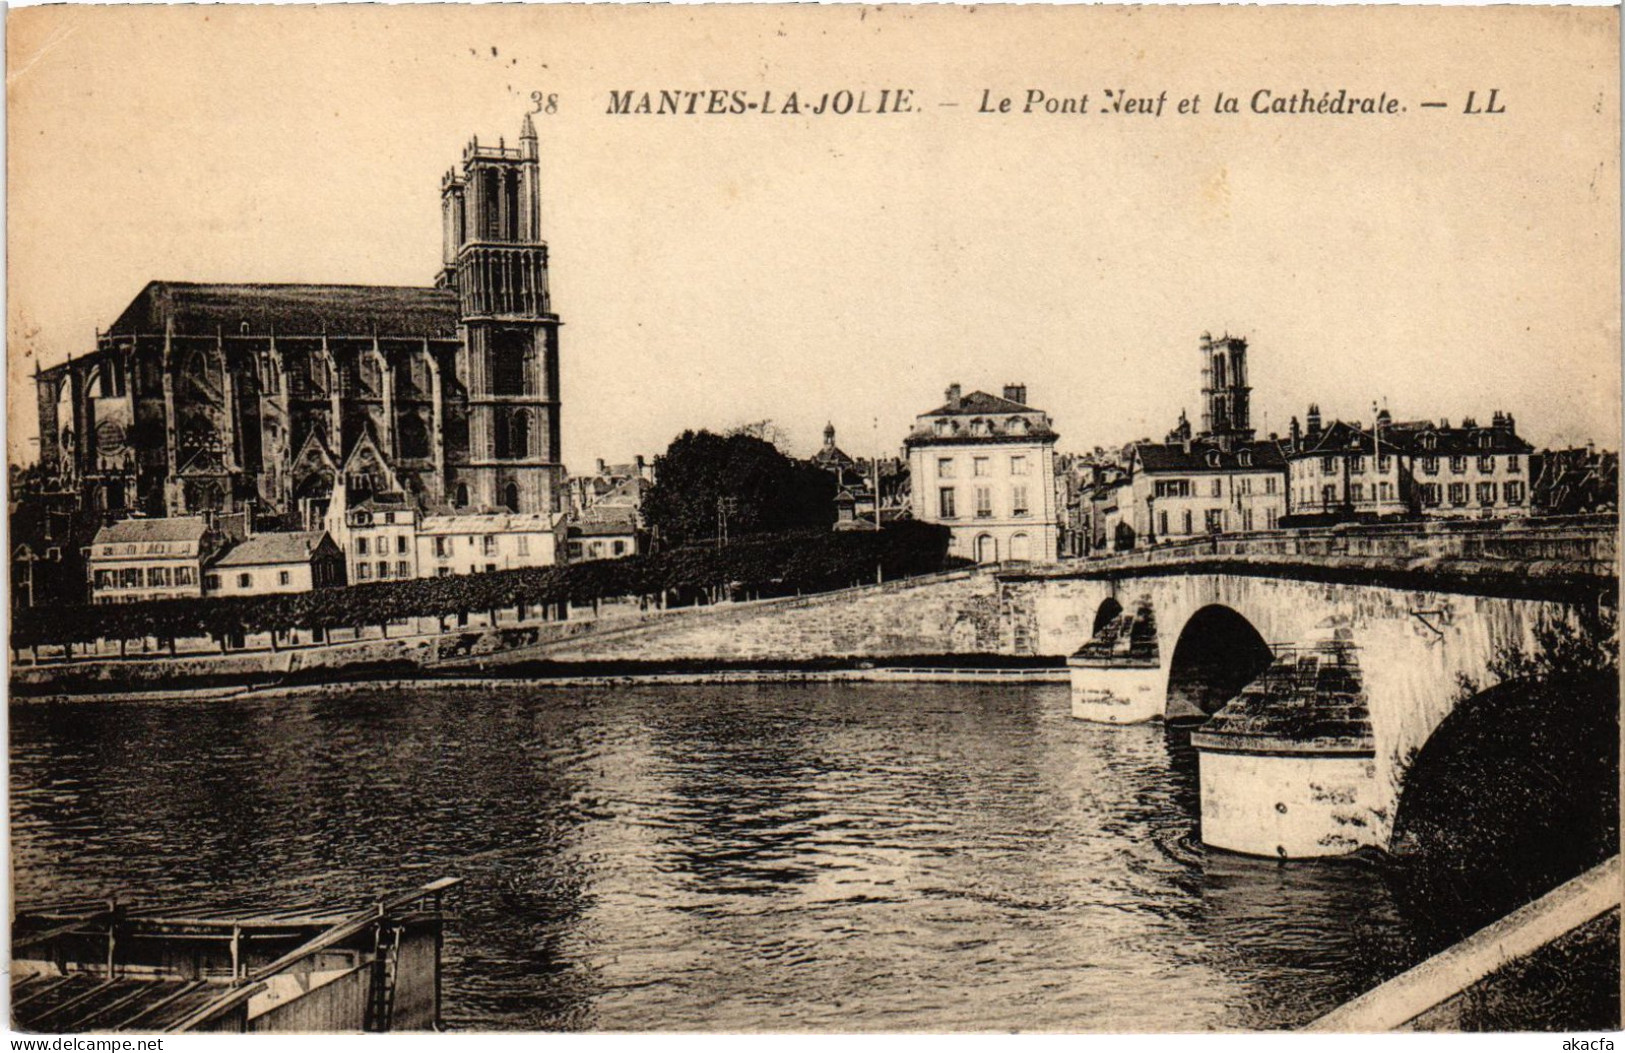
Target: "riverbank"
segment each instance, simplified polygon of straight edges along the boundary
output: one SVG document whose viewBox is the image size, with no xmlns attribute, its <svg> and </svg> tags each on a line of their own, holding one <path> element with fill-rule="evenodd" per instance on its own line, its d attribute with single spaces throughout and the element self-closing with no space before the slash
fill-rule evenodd
<svg viewBox="0 0 1625 1053">
<path fill-rule="evenodd" d="M 621 685 L 689 685 L 773 683 L 982 683 L 1021 684 L 1069 682 L 1063 656 L 919 655 L 884 662 L 831 659 L 754 663 L 608 661 L 604 662 L 527 662 L 448 674 L 400 663 L 321 670 L 321 679 L 313 679 L 316 669 L 275 681 L 153 684 L 137 688 L 102 682 L 80 686 L 82 690 L 40 690 L 12 693 L 14 702 L 117 701 L 220 701 L 250 698 L 325 697 L 371 691 L 422 689 L 476 691 L 517 685 L 550 688 Z"/>
</svg>

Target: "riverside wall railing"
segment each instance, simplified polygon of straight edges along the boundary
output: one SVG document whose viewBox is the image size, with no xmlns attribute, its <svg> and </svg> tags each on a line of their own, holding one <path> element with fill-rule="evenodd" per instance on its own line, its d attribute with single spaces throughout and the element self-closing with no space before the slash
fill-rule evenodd
<svg viewBox="0 0 1625 1053">
<path fill-rule="evenodd" d="M 1313 565 L 1333 563 L 1374 565 L 1401 569 L 1427 563 L 1546 564 L 1582 575 L 1617 576 L 1618 520 L 1614 515 L 1573 517 L 1484 520 L 1449 520 L 1379 524 L 1359 524 L 1208 535 L 1161 542 L 1126 551 L 1064 561 L 1056 565 L 1003 566 L 1004 571 L 1056 576 L 1226 561 Z"/>
</svg>

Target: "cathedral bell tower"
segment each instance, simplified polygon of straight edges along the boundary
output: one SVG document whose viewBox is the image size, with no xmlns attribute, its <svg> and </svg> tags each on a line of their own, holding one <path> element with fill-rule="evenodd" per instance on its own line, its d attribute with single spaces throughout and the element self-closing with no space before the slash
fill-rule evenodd
<svg viewBox="0 0 1625 1053">
<path fill-rule="evenodd" d="M 481 145 L 476 138 L 464 150 L 461 169 L 448 172 L 442 183 L 444 264 L 436 285 L 457 292 L 462 343 L 457 370 L 468 392 L 468 460 L 447 483 L 456 504 L 529 513 L 556 511 L 563 475 L 560 452 L 558 337 L 559 319 L 552 311 L 548 282 L 548 249 L 540 234 L 539 151 L 535 127 L 526 115 L 517 147 Z"/>
<path fill-rule="evenodd" d="M 1202 436 L 1215 440 L 1224 449 L 1231 450 L 1239 443 L 1251 442 L 1255 435 L 1250 423 L 1250 387 L 1247 380 L 1247 343 L 1245 339 L 1226 335 L 1215 339 L 1205 332 L 1201 339 L 1203 390 L 1203 404 Z"/>
</svg>

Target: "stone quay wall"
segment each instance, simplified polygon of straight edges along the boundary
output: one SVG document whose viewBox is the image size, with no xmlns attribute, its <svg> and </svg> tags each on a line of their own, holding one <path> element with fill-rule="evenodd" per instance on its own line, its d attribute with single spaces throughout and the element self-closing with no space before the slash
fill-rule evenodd
<svg viewBox="0 0 1625 1053">
<path fill-rule="evenodd" d="M 1009 653 L 1001 625 L 1001 589 L 992 571 L 962 571 L 821 594 L 671 612 L 630 624 L 541 642 L 482 658 L 486 666 L 526 660 L 578 661 L 795 660 L 814 658 L 886 658 L 918 655 Z"/>
</svg>

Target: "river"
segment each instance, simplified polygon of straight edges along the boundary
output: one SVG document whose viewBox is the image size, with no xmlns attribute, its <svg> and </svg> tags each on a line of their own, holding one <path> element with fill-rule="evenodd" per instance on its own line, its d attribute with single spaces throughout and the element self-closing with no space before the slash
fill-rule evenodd
<svg viewBox="0 0 1625 1053">
<path fill-rule="evenodd" d="M 1103 727 L 1070 719 L 1066 686 L 771 684 L 716 686 L 377 691 L 340 696 L 223 702 L 15 703 L 11 710 L 12 842 L 16 905 L 87 894 L 147 903 L 230 906 L 326 897 L 341 905 L 444 875 L 463 876 L 446 945 L 445 1015 L 451 1028 L 550 1030 L 1190 1030 L 1295 1027 L 1404 968 L 1418 955 L 1379 869 L 1360 860 L 1278 863 L 1204 851 L 1197 832 L 1195 758 L 1178 733 L 1159 726 Z"/>
</svg>

